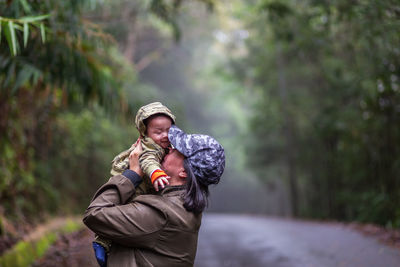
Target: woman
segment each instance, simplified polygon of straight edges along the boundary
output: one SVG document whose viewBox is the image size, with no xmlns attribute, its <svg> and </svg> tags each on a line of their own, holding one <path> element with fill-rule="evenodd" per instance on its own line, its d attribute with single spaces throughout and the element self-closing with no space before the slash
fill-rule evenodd
<svg viewBox="0 0 400 267">
<path fill-rule="evenodd" d="M 138 163 L 138 157 L 142 151 L 139 145 L 130 156 L 130 169 L 119 175 L 113 177 L 97 191 L 90 205 L 86 211 L 83 221 L 94 232 L 113 241 L 114 245 L 111 249 L 108 259 L 108 266 L 193 266 L 197 247 L 198 232 L 201 222 L 201 214 L 207 204 L 208 190 L 208 185 L 218 183 L 224 170 L 225 162 L 224 148 L 213 138 L 206 135 L 188 135 L 175 126 L 171 126 L 168 137 L 174 149 L 166 155 L 162 163 L 163 170 L 171 177 L 169 181 L 170 185 L 163 190 L 159 195 L 142 195 L 137 197 L 131 202 L 127 203 L 129 199 L 135 192 L 135 188 L 140 184 L 142 172 Z"/>
</svg>

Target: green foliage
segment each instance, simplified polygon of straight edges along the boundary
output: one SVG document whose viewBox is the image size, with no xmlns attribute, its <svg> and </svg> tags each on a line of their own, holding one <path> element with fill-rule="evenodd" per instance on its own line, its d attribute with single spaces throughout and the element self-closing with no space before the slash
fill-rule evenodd
<svg viewBox="0 0 400 267">
<path fill-rule="evenodd" d="M 54 135 L 63 134 L 65 138 L 69 138 L 68 132 L 75 134 L 74 129 L 68 130 L 73 125 L 61 125 L 57 118 L 65 110 L 79 110 L 88 105 L 99 105 L 109 111 L 129 111 L 138 101 L 127 104 L 121 93 L 122 87 L 126 85 L 118 80 L 123 75 L 127 76 L 128 69 L 121 60 L 115 61 L 110 55 L 116 54 L 109 36 L 94 24 L 84 19 L 82 14 L 87 8 L 87 4 L 74 1 L 50 1 L 30 2 L 14 0 L 0 7 L 2 34 L 8 42 L 0 42 L 0 153 L 3 155 L 0 160 L 0 200 L 2 208 L 8 217 L 21 219 L 35 214 L 39 220 L 40 211 L 46 212 L 45 207 L 55 211 L 61 195 L 70 190 L 72 186 L 66 186 L 66 191 L 59 187 L 47 159 L 60 159 L 60 157 L 52 157 L 49 153 L 57 152 Z M 106 162 L 103 157 L 100 161 L 92 161 L 104 167 L 109 164 L 109 157 Z M 125 80 L 131 85 L 137 82 L 130 71 L 130 78 Z M 103 112 L 100 121 L 111 121 Z M 66 126 L 65 132 L 60 133 L 60 126 Z M 76 161 L 81 160 L 82 154 L 77 153 Z M 94 133 L 101 134 L 101 130 L 97 129 Z M 43 178 L 44 174 L 53 176 Z M 94 144 L 100 144 L 98 138 Z"/>
<path fill-rule="evenodd" d="M 24 48 L 26 48 L 28 42 L 29 32 L 29 28 L 34 26 L 40 30 L 41 36 L 44 43 L 45 39 L 45 33 L 46 29 L 42 21 L 48 18 L 50 15 L 41 15 L 39 16 L 34 16 L 22 17 L 18 19 L 12 19 L 8 18 L 0 17 L 0 36 L 2 32 L 3 32 L 7 40 L 10 51 L 13 56 L 16 56 L 19 50 L 20 45 L 17 39 L 17 35 L 16 31 L 22 31 L 23 35 L 23 40 Z M 0 43 L 1 41 L 1 35 L 0 37 Z M 1 29 L 4 28 L 4 30 Z"/>
<path fill-rule="evenodd" d="M 56 234 L 52 233 L 49 233 L 48 235 L 42 238 L 35 244 L 36 248 L 36 257 L 39 258 L 43 256 L 47 250 L 51 245 L 53 243 L 56 241 Z"/>
<path fill-rule="evenodd" d="M 80 221 L 78 224 L 76 221 L 69 219 L 66 222 L 65 226 L 62 228 L 62 232 L 65 233 L 71 233 L 77 231 L 83 227 L 83 225 Z"/>
<path fill-rule="evenodd" d="M 47 250 L 50 245 L 55 242 L 57 235 L 54 233 L 48 233 L 42 237 L 38 240 L 33 242 L 27 241 L 21 241 L 16 244 L 11 250 L 6 252 L 5 254 L 0 257 L 0 265 L 6 267 L 10 266 L 15 267 L 24 267 L 28 266 L 33 263 L 36 259 L 40 258 Z"/>
<path fill-rule="evenodd" d="M 249 16 L 246 20 L 250 36 L 246 41 L 247 55 L 231 62 L 233 76 L 251 85 L 260 102 L 253 106 L 254 114 L 250 122 L 250 131 L 253 138 L 248 138 L 249 164 L 261 173 L 275 166 L 280 166 L 287 171 L 288 183 L 300 194 L 292 196 L 295 203 L 300 203 L 301 215 L 349 220 L 357 220 L 399 226 L 399 211 L 394 203 L 400 203 L 399 179 L 400 175 L 400 151 L 395 144 L 400 137 L 400 96 L 399 89 L 400 65 L 398 48 L 400 44 L 398 3 L 391 1 L 304 1 L 262 0 L 257 6 L 258 17 Z"/>
<path fill-rule="evenodd" d="M 117 121 L 113 121 L 98 107 L 91 110 L 85 109 L 78 112 L 69 112 L 59 115 L 55 123 L 53 144 L 48 153 L 49 154 L 37 163 L 36 175 L 41 178 L 42 186 L 48 196 L 44 203 L 47 203 L 48 210 L 68 213 L 73 212 L 81 212 L 86 206 L 94 190 L 103 183 L 105 182 L 108 177 L 110 169 L 110 162 L 116 154 L 130 146 L 136 140 L 136 136 L 129 134 L 134 131 L 133 125 L 127 129 L 120 126 Z"/>
<path fill-rule="evenodd" d="M 36 260 L 43 256 L 51 245 L 57 240 L 58 234 L 65 233 L 69 233 L 82 229 L 83 225 L 80 221 L 79 223 L 69 218 L 62 227 L 51 232 L 45 232 L 41 237 L 36 240 L 19 241 L 16 245 L 2 255 L 0 257 L 0 266 L 7 267 L 24 267 L 29 266 Z"/>
<path fill-rule="evenodd" d="M 150 2 L 149 9 L 150 11 L 165 22 L 172 27 L 175 39 L 178 40 L 181 38 L 181 31 L 180 31 L 177 19 L 178 17 L 177 15 L 182 5 L 183 1 L 181 0 L 166 1 L 164 0 L 153 0 Z M 215 4 L 213 0 L 196 0 L 202 2 L 207 5 L 208 9 L 212 10 Z"/>
<path fill-rule="evenodd" d="M 116 33 L 122 28 L 127 31 L 120 34 L 125 38 L 130 31 L 154 32 L 149 25 L 144 29 L 137 28 L 131 29 L 132 24 L 123 22 L 107 27 L 108 15 L 120 20 L 121 12 L 127 10 L 124 17 L 145 20 L 149 13 L 176 27 L 176 17 L 181 5 L 180 1 L 154 1 L 143 3 L 120 1 L 105 3 L 97 1 L 39 1 L 11 0 L 0 5 L 0 57 L 0 161 L 0 211 L 5 213 L 9 219 L 25 219 L 38 220 L 46 213 L 82 212 L 95 188 L 107 178 L 111 160 L 115 154 L 131 145 L 135 140 L 131 116 L 138 106 L 153 99 L 157 92 L 153 87 L 138 82 L 135 66 L 121 51 L 123 38 Z M 211 5 L 213 1 L 201 0 L 201 2 Z"/>
<path fill-rule="evenodd" d="M 83 19 L 82 14 L 87 5 L 64 1 L 43 1 L 39 3 L 33 2 L 26 3 L 29 8 L 21 8 L 24 4 L 20 1 L 11 1 L 8 7 L 3 7 L 4 15 L 1 19 L 8 45 L 13 55 L 19 54 L 19 57 L 10 56 L 5 49 L 6 44 L 0 44 L 1 50 L 0 57 L 2 61 L 0 80 L 0 86 L 5 89 L 4 96 L 7 92 L 14 96 L 22 86 L 43 88 L 43 84 L 47 85 L 51 93 L 58 89 L 63 89 L 64 104 L 72 105 L 78 103 L 97 102 L 108 108 L 118 107 L 119 97 L 118 83 L 113 78 L 111 68 L 117 66 L 107 54 L 110 39 L 99 27 Z M 29 30 L 31 34 L 30 42 L 28 42 Z M 27 72 L 27 66 L 33 71 Z M 35 31 L 30 31 L 30 28 L 35 28 Z"/>
</svg>

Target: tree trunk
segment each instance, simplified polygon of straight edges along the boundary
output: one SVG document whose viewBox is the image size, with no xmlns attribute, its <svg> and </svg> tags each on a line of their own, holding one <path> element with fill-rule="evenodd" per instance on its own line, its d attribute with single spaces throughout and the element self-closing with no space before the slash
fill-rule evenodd
<svg viewBox="0 0 400 267">
<path fill-rule="evenodd" d="M 278 85 L 279 95 L 281 102 L 281 108 L 283 116 L 284 121 L 284 125 L 283 129 L 286 142 L 285 156 L 288 172 L 290 194 L 292 213 L 293 216 L 298 216 L 298 187 L 297 182 L 296 159 L 296 143 L 294 130 L 295 128 L 294 122 L 290 113 L 288 109 L 289 102 L 288 97 L 286 80 L 284 68 L 285 68 L 284 58 L 283 58 L 280 44 L 278 42 L 277 47 L 277 57 L 278 81 Z"/>
<path fill-rule="evenodd" d="M 124 54 L 125 58 L 132 62 L 134 62 L 136 49 L 136 43 L 137 39 L 136 30 L 136 13 L 134 9 L 130 8 L 126 8 L 122 15 L 123 20 L 122 21 L 127 24 L 132 25 L 129 28 L 128 34 L 125 45 Z"/>
</svg>

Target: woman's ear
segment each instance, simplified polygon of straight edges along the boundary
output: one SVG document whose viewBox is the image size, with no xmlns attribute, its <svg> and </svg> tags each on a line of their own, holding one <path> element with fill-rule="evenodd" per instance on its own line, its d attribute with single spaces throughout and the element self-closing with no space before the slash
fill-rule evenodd
<svg viewBox="0 0 400 267">
<path fill-rule="evenodd" d="M 188 178 L 187 177 L 187 174 L 184 168 L 181 168 L 181 169 L 178 174 L 179 176 L 179 178 L 184 179 Z"/>
</svg>

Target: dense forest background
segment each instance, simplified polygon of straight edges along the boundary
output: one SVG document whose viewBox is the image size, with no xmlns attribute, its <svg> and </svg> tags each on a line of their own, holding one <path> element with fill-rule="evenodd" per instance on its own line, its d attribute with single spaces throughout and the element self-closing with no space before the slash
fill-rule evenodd
<svg viewBox="0 0 400 267">
<path fill-rule="evenodd" d="M 158 100 L 170 107 L 177 116 L 177 123 L 188 132 L 199 132 L 214 135 L 224 145 L 227 155 L 227 168 L 220 185 L 212 188 L 210 210 L 221 212 L 261 213 L 274 215 L 375 223 L 391 227 L 400 227 L 400 4 L 394 0 L 336 1 L 293 0 L 215 1 L 210 0 L 188 1 L 151 0 L 140 3 L 125 0 L 105 1 L 70 1 L 0 0 L 0 232 L 4 233 L 2 222 L 40 221 L 50 216 L 64 214 L 81 214 L 98 186 L 107 180 L 111 161 L 114 155 L 132 144 L 138 135 L 133 125 L 134 114 L 141 105 Z"/>
</svg>

